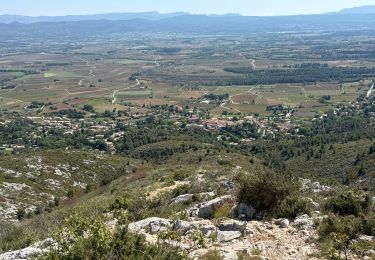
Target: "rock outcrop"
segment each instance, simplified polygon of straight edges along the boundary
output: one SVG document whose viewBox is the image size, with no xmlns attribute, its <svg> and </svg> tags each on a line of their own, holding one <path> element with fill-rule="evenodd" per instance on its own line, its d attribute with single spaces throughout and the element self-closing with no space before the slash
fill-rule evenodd
<svg viewBox="0 0 375 260">
<path fill-rule="evenodd" d="M 171 200 L 171 204 L 184 204 L 192 202 L 194 197 L 194 194 L 183 194 L 185 195 L 180 195 L 176 197 Z"/>
<path fill-rule="evenodd" d="M 193 217 L 197 217 L 205 219 L 212 219 L 214 216 L 215 210 L 221 205 L 225 204 L 225 203 L 234 205 L 235 201 L 234 197 L 230 195 L 226 195 L 226 196 L 219 197 L 204 203 L 199 204 L 190 209 L 190 216 Z"/>
<path fill-rule="evenodd" d="M 50 248 L 54 246 L 54 241 L 51 239 L 47 239 L 42 241 L 41 241 L 34 244 L 26 248 L 19 250 L 9 252 L 2 254 L 0 254 L 0 260 L 24 260 L 36 258 L 41 255 L 50 251 Z"/>
<path fill-rule="evenodd" d="M 168 219 L 153 217 L 136 222 L 130 223 L 128 226 L 129 231 L 132 232 L 136 233 L 142 231 L 148 231 L 152 234 L 157 234 L 155 233 L 166 231 L 172 228 L 172 221 Z"/>
<path fill-rule="evenodd" d="M 240 204 L 235 206 L 232 210 L 233 217 L 243 221 L 248 221 L 253 219 L 256 213 L 255 209 L 249 204 L 244 203 L 240 203 Z"/>
<path fill-rule="evenodd" d="M 130 232 L 144 235 L 147 242 L 153 244 L 163 242 L 169 245 L 177 246 L 188 253 L 190 259 L 201 259 L 211 249 L 216 249 L 221 256 L 226 260 L 237 260 L 237 253 L 244 253 L 250 257 L 254 252 L 258 252 L 260 259 L 314 259 L 313 255 L 318 249 L 315 243 L 317 236 L 317 231 L 312 218 L 307 215 L 300 216 L 293 220 L 283 219 L 278 219 L 271 221 L 242 221 L 227 218 L 221 219 L 207 219 L 212 218 L 216 208 L 224 203 L 232 204 L 234 201 L 232 196 L 223 196 L 196 206 L 197 215 L 184 220 L 175 220 L 153 217 L 128 224 L 128 231 Z M 47 242 L 49 241 L 51 246 L 53 241 L 47 240 L 21 250 L 10 252 L 0 255 L 0 260 L 29 259 L 42 254 L 48 250 Z M 174 241 L 169 238 L 164 240 L 162 235 L 165 232 L 176 232 L 179 238 L 178 241 Z M 362 237 L 363 240 L 373 240 L 373 237 Z M 251 209 L 250 205 L 245 205 L 246 210 Z M 117 222 L 113 222 L 115 226 Z"/>
</svg>

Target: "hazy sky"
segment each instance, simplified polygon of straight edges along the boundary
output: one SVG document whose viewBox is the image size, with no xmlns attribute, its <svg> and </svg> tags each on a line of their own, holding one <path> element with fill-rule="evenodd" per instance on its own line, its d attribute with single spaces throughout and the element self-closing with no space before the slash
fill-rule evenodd
<svg viewBox="0 0 375 260">
<path fill-rule="evenodd" d="M 0 14 L 16 14 L 37 16 L 42 15 L 46 15 L 87 14 L 115 12 L 159 11 L 163 13 L 179 11 L 183 11 L 193 13 L 214 13 L 218 14 L 229 13 L 239 13 L 245 15 L 275 15 L 320 13 L 339 10 L 344 8 L 365 5 L 375 5 L 375 0 L 0 0 Z"/>
</svg>

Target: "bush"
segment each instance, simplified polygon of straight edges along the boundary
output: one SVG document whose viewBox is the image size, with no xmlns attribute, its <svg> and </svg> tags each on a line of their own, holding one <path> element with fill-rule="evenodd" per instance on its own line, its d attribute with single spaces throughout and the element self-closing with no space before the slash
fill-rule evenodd
<svg viewBox="0 0 375 260">
<path fill-rule="evenodd" d="M 4 221 L 0 221 L 0 254 L 11 250 L 15 250 L 29 246 L 34 242 L 39 241 L 37 235 L 33 232 L 29 230 L 24 228 L 24 226 L 21 226 Z"/>
<path fill-rule="evenodd" d="M 26 215 L 25 209 L 21 208 L 17 210 L 17 219 L 20 221 L 24 219 Z"/>
<path fill-rule="evenodd" d="M 342 217 L 331 215 L 329 217 L 324 219 L 319 226 L 319 230 L 318 230 L 320 238 L 321 239 L 330 238 L 334 235 L 336 234 L 345 235 L 349 238 L 355 239 L 360 233 L 361 228 L 360 219 L 357 218 L 353 216 L 348 216 Z"/>
<path fill-rule="evenodd" d="M 366 243 L 366 241 L 358 240 L 359 235 L 375 236 L 375 217 L 374 213 L 369 213 L 365 215 L 361 214 L 357 217 L 352 215 L 348 216 L 336 216 L 332 214 L 321 222 L 318 231 L 323 254 L 330 257 L 332 259 L 342 259 L 342 253 L 346 258 L 351 253 L 363 257 L 365 253 L 373 247 L 375 248 L 375 243 Z"/>
<path fill-rule="evenodd" d="M 348 215 L 352 215 L 357 216 L 362 213 L 365 213 L 369 211 L 372 205 L 371 197 L 367 196 L 363 198 L 359 196 L 354 196 L 351 192 L 339 195 L 331 198 L 325 203 L 324 208 L 326 210 L 342 216 Z"/>
<path fill-rule="evenodd" d="M 252 249 L 254 250 L 252 251 L 257 251 L 251 254 L 253 255 L 249 255 L 248 253 L 244 252 L 238 252 L 237 255 L 237 260 L 262 260 L 263 258 L 259 256 L 261 252 L 259 252 L 259 251 L 255 249 L 256 250 Z"/>
<path fill-rule="evenodd" d="M 328 256 L 332 259 L 342 259 L 342 254 L 344 254 L 346 260 L 350 250 L 350 246 L 353 240 L 356 239 L 361 232 L 361 220 L 353 216 L 349 216 L 341 217 L 332 215 L 327 218 L 323 220 L 319 227 L 319 239 L 321 243 L 324 254 Z"/>
<path fill-rule="evenodd" d="M 229 218 L 231 214 L 231 209 L 233 205 L 230 205 L 225 203 L 216 208 L 216 209 L 214 213 L 214 218 L 217 219 L 225 218 Z"/>
<path fill-rule="evenodd" d="M 119 197 L 115 198 L 114 202 L 110 204 L 110 210 L 128 209 L 130 208 L 132 204 L 132 200 L 128 197 L 126 196 L 122 196 L 124 197 Z"/>
<path fill-rule="evenodd" d="M 58 244 L 58 248 L 53 250 L 43 257 L 45 259 L 118 259 L 137 259 L 141 260 L 146 259 L 186 259 L 183 253 L 178 252 L 175 248 L 160 244 L 156 245 L 149 245 L 145 240 L 144 236 L 130 233 L 124 228 L 113 234 L 107 228 L 103 220 L 98 217 L 94 217 L 85 219 L 75 216 L 68 218 L 66 223 L 66 227 L 60 230 L 54 238 Z"/>
<path fill-rule="evenodd" d="M 225 258 L 221 256 L 219 251 L 215 249 L 212 249 L 210 250 L 200 259 L 205 260 L 222 260 Z"/>
<path fill-rule="evenodd" d="M 374 213 L 362 216 L 361 217 L 361 230 L 363 234 L 371 236 L 375 236 L 375 218 Z"/>
<path fill-rule="evenodd" d="M 298 216 L 299 215 L 306 214 L 310 213 L 311 209 L 310 208 L 310 204 L 308 200 L 299 196 L 289 196 L 282 200 L 275 210 L 275 217 L 280 218 L 294 218 Z"/>
<path fill-rule="evenodd" d="M 301 197 L 300 190 L 300 184 L 290 176 L 267 171 L 254 176 L 242 176 L 238 178 L 239 188 L 237 195 L 238 202 L 251 204 L 256 210 L 264 216 L 264 215 L 268 213 L 272 215 L 278 214 L 288 216 L 286 215 L 291 215 L 291 217 L 298 212 L 305 212 L 306 204 L 296 198 Z M 293 202 L 293 205 L 285 205 L 289 202 Z"/>
</svg>

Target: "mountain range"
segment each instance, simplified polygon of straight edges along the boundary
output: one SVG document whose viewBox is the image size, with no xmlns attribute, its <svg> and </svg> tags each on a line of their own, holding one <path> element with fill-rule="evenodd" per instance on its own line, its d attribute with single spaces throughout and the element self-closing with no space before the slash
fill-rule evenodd
<svg viewBox="0 0 375 260">
<path fill-rule="evenodd" d="M 350 8 L 344 9 L 339 12 L 339 13 L 346 14 L 375 14 L 375 5 L 367 5 L 369 6 L 365 6 Z"/>
<path fill-rule="evenodd" d="M 118 13 L 92 14 L 86 15 L 77 15 L 55 16 L 40 16 L 36 17 L 32 16 L 12 15 L 0 15 L 0 23 L 13 23 L 15 22 L 27 24 L 41 22 L 73 22 L 84 21 L 101 20 L 116 21 L 125 20 L 142 19 L 152 21 L 154 21 L 181 16 L 191 15 L 191 14 L 184 12 L 165 13 L 165 14 L 154 11 L 155 12 L 148 12 L 130 13 L 132 12 Z M 328 14 L 371 14 L 375 13 L 375 5 L 370 6 L 366 6 L 344 9 L 338 12 Z M 226 14 L 222 15 L 206 15 L 212 17 L 235 17 L 242 16 L 239 14 Z"/>
<path fill-rule="evenodd" d="M 185 13 L 177 13 L 161 14 L 157 12 L 137 13 L 126 13 L 49 17 L 33 17 L 4 15 L 0 17 L 0 42 L 15 39 L 22 37 L 26 38 L 71 39 L 129 33 L 143 33 L 220 34 L 231 35 L 238 34 L 247 35 L 252 33 L 309 32 L 325 31 L 339 33 L 352 34 L 361 31 L 373 35 L 375 31 L 375 20 L 372 15 L 375 11 L 375 5 L 350 9 L 346 9 L 336 13 L 312 15 L 274 16 L 242 16 L 237 14 L 215 15 L 196 15 Z"/>
<path fill-rule="evenodd" d="M 84 21 L 101 20 L 116 21 L 125 20 L 142 19 L 151 21 L 155 21 L 179 16 L 189 15 L 189 13 L 183 12 L 166 13 L 164 14 L 157 12 L 142 12 L 138 13 L 108 13 L 102 14 L 80 15 L 52 16 L 43 16 L 35 17 L 31 16 L 13 15 L 0 15 L 0 23 L 11 23 L 15 22 L 27 24 L 41 22 L 73 22 Z M 216 17 L 225 16 L 223 17 L 232 16 L 239 16 L 239 14 L 226 14 L 224 15 L 207 15 L 209 16 Z"/>
</svg>

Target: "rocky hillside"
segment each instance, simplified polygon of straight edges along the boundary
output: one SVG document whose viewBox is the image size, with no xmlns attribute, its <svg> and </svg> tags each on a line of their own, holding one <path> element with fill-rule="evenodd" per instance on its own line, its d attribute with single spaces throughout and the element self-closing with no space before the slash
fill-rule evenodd
<svg viewBox="0 0 375 260">
<path fill-rule="evenodd" d="M 79 167 L 81 173 L 97 177 L 92 179 L 94 187 L 92 191 L 81 188 L 70 198 L 66 195 L 61 204 L 39 214 L 17 222 L 0 222 L 0 259 L 29 259 L 35 256 L 59 259 L 87 257 L 91 259 L 144 259 L 140 254 L 147 254 L 153 259 L 333 259 L 342 259 L 346 253 L 352 259 L 373 259 L 375 246 L 373 212 L 373 203 L 363 191 L 354 193 L 339 186 L 327 186 L 309 179 L 299 179 L 270 171 L 256 159 L 249 160 L 247 156 L 222 151 L 207 155 L 200 162 L 199 157 L 204 150 L 186 152 L 182 158 L 178 153 L 161 165 L 153 165 L 140 161 L 87 152 L 83 159 L 78 152 L 69 151 L 32 154 L 27 158 L 34 158 L 36 164 L 30 159 L 25 160 L 25 166 L 17 168 L 26 184 L 35 188 L 24 175 L 31 165 L 42 165 L 32 173 L 42 172 L 61 181 L 65 178 L 54 173 L 61 171 L 76 177 L 74 167 Z M 100 173 L 110 173 L 121 171 L 121 175 L 107 183 L 102 183 Z M 74 181 L 87 183 L 80 174 L 65 187 L 73 186 Z M 90 157 L 98 163 L 85 166 Z M 7 169 L 16 170 L 8 164 Z M 64 188 L 63 194 L 69 190 Z"/>
<path fill-rule="evenodd" d="M 89 191 L 126 173 L 131 170 L 131 165 L 124 158 L 98 153 L 86 151 L 53 150 L 51 151 L 43 151 L 33 152 L 26 154 L 4 157 L 0 157 L 0 220 L 9 219 L 14 221 L 17 217 L 17 211 L 24 211 L 25 218 L 27 214 L 33 215 L 57 206 L 61 203 L 68 202 L 67 199 L 75 195 L 85 191 Z"/>
<path fill-rule="evenodd" d="M 319 222 L 326 218 L 320 211 L 316 210 L 310 215 L 301 215 L 292 220 L 284 219 L 273 219 L 266 221 L 255 220 L 249 221 L 243 219 L 252 219 L 257 212 L 248 204 L 236 204 L 233 196 L 225 195 L 195 205 L 186 212 L 190 215 L 184 220 L 175 220 L 163 218 L 152 217 L 128 224 L 127 227 L 121 225 L 118 219 L 114 217 L 114 211 L 106 215 L 106 229 L 113 233 L 122 228 L 127 228 L 131 233 L 144 235 L 147 243 L 156 245 L 161 243 L 169 245 L 186 254 L 189 259 L 224 259 L 228 260 L 245 259 L 284 259 L 288 260 L 299 259 L 327 259 L 321 257 L 318 242 L 318 228 Z M 28 259 L 33 256 L 42 256 L 57 247 L 56 241 L 48 239 L 36 243 L 29 247 L 19 250 L 6 253 L 0 255 L 0 260 Z M 232 218 L 214 218 L 215 214 L 220 207 L 229 203 L 234 205 L 231 209 Z M 350 259 L 372 259 L 373 251 L 369 250 L 366 255 L 359 257 L 351 254 Z M 176 198 L 171 203 L 184 203 L 189 196 L 183 195 Z M 356 241 L 375 241 L 375 237 L 361 236 Z"/>
</svg>

